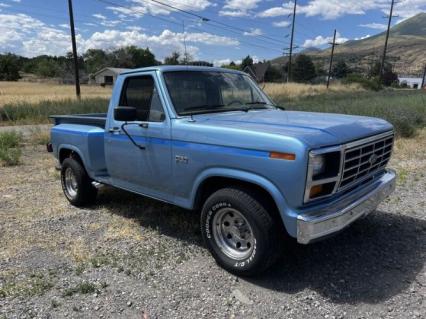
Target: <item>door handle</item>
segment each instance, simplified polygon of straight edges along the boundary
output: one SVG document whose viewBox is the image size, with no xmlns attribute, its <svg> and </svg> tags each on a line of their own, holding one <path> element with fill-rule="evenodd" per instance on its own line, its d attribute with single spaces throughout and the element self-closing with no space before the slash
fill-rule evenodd
<svg viewBox="0 0 426 319">
<path fill-rule="evenodd" d="M 118 127 L 112 127 L 114 128 L 110 128 L 109 131 L 110 133 L 115 134 L 119 134 L 121 131 L 122 130 Z"/>
</svg>

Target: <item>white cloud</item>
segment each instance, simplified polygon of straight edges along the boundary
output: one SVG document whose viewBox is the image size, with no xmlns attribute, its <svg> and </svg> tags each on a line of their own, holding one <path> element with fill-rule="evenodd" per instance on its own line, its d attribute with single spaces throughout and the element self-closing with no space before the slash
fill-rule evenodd
<svg viewBox="0 0 426 319">
<path fill-rule="evenodd" d="M 246 32 L 242 33 L 246 36 L 258 36 L 263 35 L 263 34 L 262 30 L 258 28 L 253 28 L 255 29 L 252 29 L 248 32 Z"/>
<path fill-rule="evenodd" d="M 220 46 L 227 47 L 231 46 L 235 47 L 239 45 L 239 41 L 229 37 L 216 35 L 205 32 L 194 32 L 178 33 L 168 30 L 164 30 L 160 33 L 155 35 L 151 35 L 144 33 L 142 28 L 129 26 L 130 30 L 123 31 L 110 29 L 100 32 L 96 32 L 88 36 L 83 37 L 81 34 L 77 34 L 77 40 L 78 50 L 80 54 L 91 48 L 106 49 L 111 49 L 131 45 L 135 45 L 141 47 L 149 47 L 156 55 L 160 59 L 169 54 L 174 50 L 183 52 L 183 41 L 185 37 L 187 44 L 187 50 L 192 56 L 196 57 L 199 50 L 198 45 L 211 45 L 216 47 Z M 49 26 L 39 20 L 24 14 L 0 14 L 0 47 L 2 52 L 6 52 L 10 51 L 27 57 L 31 57 L 44 54 L 51 55 L 62 55 L 71 50 L 70 38 L 67 30 L 61 29 L 68 26 L 65 24 L 55 28 Z"/>
<path fill-rule="evenodd" d="M 234 62 L 236 64 L 241 64 L 242 60 L 233 60 L 228 58 L 226 59 L 217 59 L 213 61 L 214 66 L 218 66 L 219 67 L 224 65 L 228 65 L 232 62 Z"/>
<path fill-rule="evenodd" d="M 328 37 L 318 36 L 314 39 L 310 39 L 306 40 L 305 41 L 303 45 L 304 48 L 319 47 L 323 46 L 332 42 L 333 41 L 333 37 Z M 341 36 L 340 33 L 337 33 L 336 36 L 336 43 L 338 43 L 340 44 L 348 41 L 349 39 Z"/>
<path fill-rule="evenodd" d="M 353 40 L 363 40 L 368 38 L 372 36 L 368 34 L 369 35 L 366 35 L 361 37 L 357 37 Z"/>
<path fill-rule="evenodd" d="M 307 16 L 320 16 L 325 19 L 335 19 L 345 15 L 353 14 L 358 15 L 362 15 L 371 10 L 380 10 L 387 14 L 389 13 L 390 5 L 390 0 L 347 0 L 343 1 L 339 0 L 311 0 L 305 5 L 297 5 L 297 11 L 299 14 L 303 14 Z M 408 18 L 418 13 L 426 10 L 426 0 L 402 0 L 395 5 L 395 14 L 396 14 L 403 18 Z M 282 6 L 269 8 L 258 15 L 261 17 L 271 17 L 284 16 L 292 13 L 294 2 L 285 2 Z"/>
<path fill-rule="evenodd" d="M 0 7 L 6 8 L 10 7 L 10 5 L 5 3 L 1 3 L 0 1 Z"/>
<path fill-rule="evenodd" d="M 168 15 L 172 12 L 176 11 L 175 9 L 168 7 L 152 1 L 140 0 L 130 0 L 130 6 L 126 3 L 125 7 L 117 6 L 108 6 L 107 9 L 111 10 L 121 18 L 129 17 L 134 18 L 139 18 L 143 16 L 148 13 L 155 15 Z M 202 11 L 208 7 L 213 5 L 210 1 L 206 0 L 175 0 L 170 4 L 178 9 L 197 11 Z M 164 3 L 168 3 L 166 0 Z"/>
<path fill-rule="evenodd" d="M 385 30 L 387 29 L 387 25 L 386 24 L 376 23 L 369 23 L 367 24 L 363 24 L 359 25 L 359 26 L 372 29 L 379 30 Z"/>
<path fill-rule="evenodd" d="M 273 24 L 275 27 L 279 27 L 284 28 L 289 26 L 292 24 L 288 21 L 284 20 L 284 21 L 273 22 Z"/>
<path fill-rule="evenodd" d="M 107 17 L 99 13 L 95 13 L 97 14 L 93 14 L 92 16 L 98 19 L 102 20 L 106 20 L 107 18 Z"/>
<path fill-rule="evenodd" d="M 250 11 L 258 7 L 258 3 L 262 1 L 260 0 L 227 0 L 225 4 L 219 13 L 222 16 L 228 16 L 235 17 L 248 16 Z"/>
</svg>

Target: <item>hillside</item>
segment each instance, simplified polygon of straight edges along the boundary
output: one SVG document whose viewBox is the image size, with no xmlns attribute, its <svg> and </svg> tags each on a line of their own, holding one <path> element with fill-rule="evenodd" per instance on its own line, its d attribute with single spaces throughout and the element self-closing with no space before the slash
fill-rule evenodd
<svg viewBox="0 0 426 319">
<path fill-rule="evenodd" d="M 421 13 L 396 25 L 391 30 L 388 48 L 388 61 L 393 63 L 395 71 L 401 74 L 421 74 L 423 68 L 426 63 L 426 13 Z M 336 60 L 343 59 L 353 68 L 365 71 L 372 62 L 378 60 L 382 55 L 385 38 L 385 33 L 381 33 L 365 39 L 354 41 L 349 41 L 344 44 L 337 47 L 335 51 Z M 313 58 L 316 63 L 320 63 L 326 66 L 329 60 L 330 52 L 330 48 L 320 51 L 308 51 L 308 54 Z M 273 65 L 281 65 L 287 61 L 285 57 L 280 57 L 271 61 Z"/>
</svg>

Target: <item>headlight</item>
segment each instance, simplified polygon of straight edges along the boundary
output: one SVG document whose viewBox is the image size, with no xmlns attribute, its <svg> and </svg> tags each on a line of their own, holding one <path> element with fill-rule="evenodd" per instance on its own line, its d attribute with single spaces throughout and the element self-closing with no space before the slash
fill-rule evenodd
<svg viewBox="0 0 426 319">
<path fill-rule="evenodd" d="M 317 176 L 325 172 L 325 159 L 323 155 L 317 155 L 313 157 L 312 157 L 311 161 L 313 177 Z"/>
<path fill-rule="evenodd" d="M 305 197 L 304 199 L 305 203 L 315 199 L 317 199 L 329 196 L 336 192 L 340 176 L 340 171 L 343 151 L 339 146 L 317 151 L 311 151 L 309 155 L 308 171 L 306 184 Z"/>
</svg>

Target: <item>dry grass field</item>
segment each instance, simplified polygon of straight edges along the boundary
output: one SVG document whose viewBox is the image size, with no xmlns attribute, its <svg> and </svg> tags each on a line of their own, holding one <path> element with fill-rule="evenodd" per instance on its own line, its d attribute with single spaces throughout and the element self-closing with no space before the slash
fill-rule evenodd
<svg viewBox="0 0 426 319">
<path fill-rule="evenodd" d="M 23 82 L 0 82 L 0 107 L 6 104 L 13 103 L 37 103 L 43 101 L 57 101 L 71 99 L 75 98 L 75 87 L 72 85 L 65 85 Z M 292 83 L 288 84 L 272 83 L 268 83 L 264 86 L 264 90 L 271 96 L 284 95 L 289 98 L 313 96 L 330 92 L 353 92 L 362 90 L 358 85 L 348 85 L 334 84 L 328 91 L 325 85 L 311 85 Z M 84 85 L 81 87 L 82 93 L 82 98 L 86 99 L 97 98 L 109 98 L 111 94 L 111 87 L 105 87 Z"/>
<path fill-rule="evenodd" d="M 65 85 L 41 83 L 19 82 L 4 82 L 0 81 L 0 107 L 9 103 L 19 103 L 23 102 L 28 103 L 37 103 L 43 101 L 55 101 L 75 98 L 75 86 L 71 85 Z M 81 88 L 83 98 L 109 98 L 111 93 L 111 88 L 107 87 L 82 85 Z"/>
<path fill-rule="evenodd" d="M 272 97 L 281 96 L 285 96 L 289 99 L 308 97 L 315 96 L 323 94 L 338 93 L 351 93 L 360 91 L 364 91 L 358 84 L 344 85 L 339 83 L 331 85 L 329 89 L 327 89 L 326 85 L 312 85 L 296 83 L 266 83 L 263 88 L 268 95 Z"/>
</svg>

